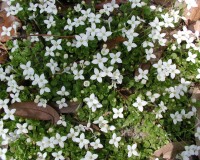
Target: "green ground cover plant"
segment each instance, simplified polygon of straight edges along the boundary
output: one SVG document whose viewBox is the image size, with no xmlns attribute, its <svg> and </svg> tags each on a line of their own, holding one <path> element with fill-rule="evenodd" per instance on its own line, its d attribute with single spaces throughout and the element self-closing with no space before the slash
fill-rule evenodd
<svg viewBox="0 0 200 160">
<path fill-rule="evenodd" d="M 192 98 L 188 88 L 199 82 L 200 76 L 199 33 L 190 31 L 184 24 L 183 9 L 183 2 L 179 0 L 180 5 L 167 8 L 158 5 L 156 6 L 149 0 L 139 0 L 117 1 L 113 0 L 98 6 L 101 1 L 73 1 L 73 5 L 67 1 L 47 0 L 6 0 L 7 5 L 5 9 L 7 16 L 15 16 L 19 18 L 22 25 L 20 35 L 12 36 L 11 32 L 15 30 L 16 24 L 12 26 L 2 26 L 1 37 L 12 37 L 5 45 L 8 49 L 9 59 L 0 66 L 0 107 L 2 111 L 0 123 L 0 140 L 1 144 L 0 155 L 1 159 L 25 160 L 29 159 L 46 160 L 62 160 L 66 159 L 77 160 L 101 160 L 148 159 L 153 157 L 153 153 L 162 146 L 170 142 L 185 141 L 189 142 L 187 149 L 178 155 L 180 159 L 188 159 L 192 155 L 198 155 L 199 147 L 195 145 L 189 146 L 189 144 L 195 144 L 195 137 L 200 139 L 200 129 L 195 130 L 196 113 L 199 102 Z M 8 108 L 11 104 L 28 101 L 36 103 L 40 107 L 46 108 L 51 101 L 57 104 L 57 110 L 68 107 L 68 101 L 82 103 L 74 114 L 60 114 L 60 119 L 55 126 L 47 121 L 40 121 L 14 116 L 16 109 Z M 195 0 L 185 1 L 189 10 L 197 5 Z"/>
</svg>

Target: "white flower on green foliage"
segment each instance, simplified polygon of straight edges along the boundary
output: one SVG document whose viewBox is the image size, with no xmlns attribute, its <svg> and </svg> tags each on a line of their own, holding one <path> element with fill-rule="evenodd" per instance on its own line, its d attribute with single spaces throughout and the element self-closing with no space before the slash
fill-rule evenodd
<svg viewBox="0 0 200 160">
<path fill-rule="evenodd" d="M 116 108 L 111 109 L 113 110 L 114 114 L 113 115 L 113 119 L 122 118 L 124 118 L 123 112 L 123 108 L 118 109 Z"/>
<path fill-rule="evenodd" d="M 84 158 L 81 158 L 81 160 L 94 160 L 98 158 L 98 155 L 97 154 L 93 154 L 89 151 L 88 150 Z"/>
<path fill-rule="evenodd" d="M 139 97 L 136 98 L 136 103 L 135 101 L 132 105 L 137 108 L 138 108 L 138 109 L 141 113 L 143 111 L 143 107 L 147 105 L 147 102 L 143 100 Z"/>
<path fill-rule="evenodd" d="M 109 144 L 113 144 L 117 149 L 119 145 L 119 141 L 121 140 L 121 137 L 117 137 L 116 133 L 113 133 L 112 137 L 113 138 L 109 140 Z"/>
<path fill-rule="evenodd" d="M 135 156 L 139 156 L 138 152 L 136 150 L 137 146 L 136 142 L 135 144 L 131 145 L 133 146 L 129 145 L 127 146 L 128 152 L 128 157 Z"/>
</svg>

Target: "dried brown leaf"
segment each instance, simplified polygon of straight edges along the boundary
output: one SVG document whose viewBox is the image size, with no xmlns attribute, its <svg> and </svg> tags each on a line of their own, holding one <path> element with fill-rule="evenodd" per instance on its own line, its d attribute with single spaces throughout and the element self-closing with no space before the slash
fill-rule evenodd
<svg viewBox="0 0 200 160">
<path fill-rule="evenodd" d="M 158 5 L 165 6 L 163 7 L 168 7 L 172 6 L 172 5 L 174 2 L 174 0 L 153 0 L 154 3 Z"/>
<path fill-rule="evenodd" d="M 6 2 L 0 2 L 0 11 L 1 9 L 0 16 L 0 35 L 1 35 L 2 31 L 3 33 L 2 27 L 5 26 L 6 28 L 11 27 L 13 27 L 14 24 L 17 24 L 17 26 L 16 30 L 20 28 L 21 27 L 21 23 L 19 19 L 17 17 L 10 15 L 12 16 L 7 17 L 6 14 L 7 14 L 4 8 L 6 8 L 8 6 Z M 0 42 L 6 42 L 12 38 L 12 36 L 17 36 L 17 33 L 13 28 L 10 33 L 11 33 L 11 36 L 1 36 L 0 37 Z"/>
<path fill-rule="evenodd" d="M 189 10 L 185 7 L 184 11 L 184 15 L 186 18 L 186 24 L 190 24 L 196 22 L 194 21 L 200 20 L 200 0 L 195 1 L 197 2 L 198 7 L 193 7 Z M 187 14 L 190 13 L 189 15 Z"/>
<path fill-rule="evenodd" d="M 38 107 L 36 103 L 32 102 L 21 102 L 19 103 L 15 103 L 10 106 L 10 108 L 15 109 L 16 109 L 15 115 L 18 116 L 25 118 L 31 119 L 42 120 L 50 120 L 55 125 L 60 118 L 60 117 L 57 111 L 50 106 L 48 104 L 46 108 L 40 107 Z"/>
<path fill-rule="evenodd" d="M 173 142 L 169 143 L 166 145 L 165 145 L 156 151 L 154 152 L 154 156 L 157 157 L 161 157 L 165 159 L 169 159 L 168 160 L 174 159 L 177 154 L 184 150 L 184 146 L 188 144 L 187 143 L 183 141 L 179 142 Z"/>
<path fill-rule="evenodd" d="M 188 26 L 188 29 L 195 33 L 196 31 L 200 32 L 200 20 L 197 20 L 197 21 L 193 23 Z"/>
<path fill-rule="evenodd" d="M 117 37 L 116 37 L 112 39 L 110 39 L 106 42 L 107 46 L 108 49 L 112 49 L 116 47 L 118 44 L 123 43 L 126 39 L 126 38 L 119 36 Z"/>
</svg>

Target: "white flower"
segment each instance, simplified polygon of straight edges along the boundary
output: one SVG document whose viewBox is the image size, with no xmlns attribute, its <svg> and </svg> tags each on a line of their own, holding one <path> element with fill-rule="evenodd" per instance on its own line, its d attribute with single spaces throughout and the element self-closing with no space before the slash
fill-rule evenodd
<svg viewBox="0 0 200 160">
<path fill-rule="evenodd" d="M 58 151 L 60 152 L 53 152 L 52 155 L 54 158 L 55 156 L 55 160 L 64 160 L 65 159 L 62 155 L 62 151 Z"/>
<path fill-rule="evenodd" d="M 140 21 L 136 21 L 136 17 L 133 15 L 131 18 L 131 20 L 128 20 L 127 23 L 131 25 L 131 29 L 132 27 L 133 29 L 137 27 L 141 22 Z"/>
<path fill-rule="evenodd" d="M 113 133 L 112 138 L 111 140 L 110 138 L 109 144 L 114 144 L 115 147 L 118 148 L 119 144 L 118 144 L 121 139 L 121 137 L 117 137 L 116 133 Z"/>
<path fill-rule="evenodd" d="M 91 80 L 95 80 L 95 79 L 100 83 L 102 83 L 102 77 L 105 77 L 106 75 L 106 73 L 102 71 L 100 71 L 96 68 L 94 68 L 94 76 L 93 74 L 90 78 Z"/>
<path fill-rule="evenodd" d="M 153 53 L 153 49 L 151 48 L 149 49 L 145 49 L 146 56 L 146 60 L 150 60 L 152 58 L 156 58 L 156 57 Z"/>
<path fill-rule="evenodd" d="M 8 27 L 8 28 L 4 26 L 2 26 L 2 29 L 1 36 L 6 36 L 4 35 L 9 36 L 11 36 L 10 31 L 11 33 L 12 27 Z"/>
<path fill-rule="evenodd" d="M 161 16 L 164 20 L 164 26 L 165 28 L 172 27 L 172 28 L 175 27 L 173 23 L 174 19 L 173 17 L 169 17 L 169 15 L 167 12 L 165 15 L 161 15 Z"/>
<path fill-rule="evenodd" d="M 85 139 L 85 136 L 83 132 L 80 136 L 80 138 L 76 138 L 75 140 L 78 144 L 79 142 L 79 148 L 82 149 L 84 147 L 88 148 L 87 147 L 88 143 L 89 145 L 89 140 Z"/>
<path fill-rule="evenodd" d="M 123 118 L 124 116 L 122 112 L 123 112 L 123 108 L 117 109 L 118 108 L 114 108 L 112 109 L 114 113 L 113 118 L 113 119 L 117 119 L 119 116 L 119 118 Z"/>
<path fill-rule="evenodd" d="M 177 68 L 176 70 L 176 65 L 174 64 L 170 66 L 170 76 L 173 80 L 175 77 L 175 75 L 180 73 L 180 72 Z"/>
<path fill-rule="evenodd" d="M 20 68 L 23 69 L 23 75 L 26 76 L 25 79 L 30 79 L 28 78 L 33 79 L 34 71 L 33 67 L 32 69 L 31 66 L 31 61 L 29 61 L 25 64 L 27 65 L 20 64 Z"/>
<path fill-rule="evenodd" d="M 187 57 L 186 61 L 192 61 L 190 62 L 195 63 L 195 59 L 197 56 L 197 54 L 192 54 L 189 50 L 188 55 L 188 59 Z"/>
<path fill-rule="evenodd" d="M 45 24 L 47 24 L 47 27 L 48 29 L 51 28 L 51 27 L 56 25 L 55 20 L 54 22 L 54 17 L 52 16 L 50 16 L 49 19 L 45 20 L 44 21 Z"/>
<path fill-rule="evenodd" d="M 58 145 L 62 148 L 64 148 L 64 143 L 62 142 L 65 142 L 67 138 L 67 136 L 63 136 L 61 137 L 59 133 L 56 133 L 55 140 L 56 140 L 56 144 L 60 144 Z"/>
<path fill-rule="evenodd" d="M 0 110 L 2 108 L 7 109 L 8 107 L 7 103 L 8 104 L 9 103 L 9 99 L 5 99 L 5 100 L 0 99 Z"/>
<path fill-rule="evenodd" d="M 63 108 L 64 107 L 68 107 L 68 103 L 67 105 L 65 98 L 61 98 L 63 99 L 57 101 L 55 102 L 59 105 L 59 109 Z"/>
<path fill-rule="evenodd" d="M 28 125 L 29 124 L 25 123 L 23 125 L 19 123 L 16 124 L 17 128 L 18 128 L 16 133 L 18 134 L 27 133 L 28 133 L 28 129 L 27 128 Z"/>
<path fill-rule="evenodd" d="M 38 152 L 37 155 L 38 156 L 36 160 L 45 160 L 47 155 L 47 152 L 43 153 L 43 154 L 40 152 Z"/>
<path fill-rule="evenodd" d="M 44 92 L 48 92 L 49 94 L 50 90 L 48 87 L 44 86 L 43 85 L 40 89 L 40 95 L 44 94 Z"/>
<path fill-rule="evenodd" d="M 74 80 L 78 80 L 79 79 L 84 80 L 83 71 L 84 70 L 77 71 L 79 70 L 74 70 L 73 72 L 74 76 Z"/>
<path fill-rule="evenodd" d="M 0 157 L 2 160 L 6 160 L 6 156 L 7 148 L 2 148 L 4 149 L 0 148 Z"/>
<path fill-rule="evenodd" d="M 129 145 L 127 146 L 128 152 L 128 157 L 131 157 L 132 155 L 137 156 L 139 156 L 138 152 L 136 150 L 137 146 L 136 142 L 135 144 L 131 145 L 133 146 Z"/>
<path fill-rule="evenodd" d="M 46 49 L 45 56 L 49 56 L 49 55 L 53 57 L 55 56 L 54 52 L 52 51 L 54 51 L 54 47 L 48 48 L 50 47 L 46 47 Z"/>
<path fill-rule="evenodd" d="M 78 48 L 82 46 L 82 45 L 86 47 L 88 47 L 88 36 L 85 34 L 81 34 L 79 35 L 75 35 L 76 43 L 76 48 Z"/>
<path fill-rule="evenodd" d="M 68 93 L 70 92 L 66 91 L 65 86 L 62 86 L 60 91 L 57 91 L 57 94 L 63 96 L 68 96 L 70 94 Z"/>
<path fill-rule="evenodd" d="M 76 139 L 76 138 L 79 134 L 79 132 L 74 132 L 76 131 L 72 128 L 70 128 L 70 133 L 67 134 L 67 138 L 71 138 L 75 143 Z"/>
<path fill-rule="evenodd" d="M 98 40 L 102 40 L 102 38 L 104 42 L 108 40 L 106 39 L 113 33 L 109 31 L 106 31 L 106 28 L 103 26 L 100 30 L 99 28 L 96 35 L 98 39 Z"/>
<path fill-rule="evenodd" d="M 160 97 L 160 93 L 159 95 L 158 93 L 152 94 L 149 90 L 146 94 L 151 101 L 151 102 L 155 102 L 156 99 Z"/>
<path fill-rule="evenodd" d="M 140 68 L 138 69 L 139 75 L 137 76 L 139 80 L 144 79 L 148 80 L 147 73 L 148 75 L 148 70 L 143 70 Z"/>
<path fill-rule="evenodd" d="M 118 63 L 122 63 L 122 60 L 119 58 L 121 54 L 121 52 L 117 52 L 116 54 L 112 53 L 109 54 L 112 59 L 111 61 L 111 65 L 115 64 L 117 62 Z"/>
<path fill-rule="evenodd" d="M 137 46 L 133 41 L 133 39 L 128 39 L 128 41 L 124 41 L 123 43 L 126 47 L 127 45 L 127 50 L 130 51 L 132 50 L 130 49 L 137 47 Z"/>
<path fill-rule="evenodd" d="M 158 31 L 161 31 L 161 26 L 165 25 L 164 24 L 163 22 L 159 22 L 159 20 L 157 16 L 154 20 L 154 21 L 149 23 L 152 28 L 156 28 Z"/>
<path fill-rule="evenodd" d="M 64 28 L 64 30 L 68 30 L 72 31 L 74 24 L 74 22 L 70 21 L 72 20 L 68 18 L 67 20 L 67 24 Z"/>
<path fill-rule="evenodd" d="M 49 63 L 46 64 L 47 67 L 49 67 L 53 75 L 54 74 L 55 74 L 56 71 L 60 71 L 60 68 L 58 67 L 58 63 L 51 58 Z"/>
<path fill-rule="evenodd" d="M 93 154 L 89 151 L 88 150 L 84 158 L 81 158 L 81 160 L 95 160 L 99 157 L 98 156 L 97 154 Z"/>
<path fill-rule="evenodd" d="M 93 148 L 94 149 L 103 148 L 103 146 L 100 142 L 100 139 L 96 139 L 96 141 L 95 142 L 91 142 L 90 144 Z"/>
<path fill-rule="evenodd" d="M 103 68 L 104 67 L 104 63 L 107 62 L 108 58 L 104 57 L 103 56 L 102 58 L 100 53 L 96 53 L 98 54 L 95 56 L 97 58 L 92 61 L 93 64 L 98 64 L 99 68 Z"/>
<path fill-rule="evenodd" d="M 141 113 L 143 111 L 143 107 L 148 104 L 147 103 L 147 102 L 143 100 L 139 97 L 137 97 L 136 102 L 132 104 L 134 107 L 138 108 Z"/>
<path fill-rule="evenodd" d="M 54 50 L 59 49 L 57 50 L 62 50 L 61 41 L 63 40 L 59 39 L 57 41 L 53 40 L 51 40 L 51 44 L 53 45 L 52 48 Z"/>
<path fill-rule="evenodd" d="M 140 7 L 144 6 L 146 4 L 143 2 L 139 2 L 142 0 L 130 0 L 128 1 L 132 2 L 131 8 Z"/>
<path fill-rule="evenodd" d="M 5 114 L 3 118 L 4 120 L 11 119 L 11 120 L 15 120 L 14 114 L 16 110 L 17 109 L 10 109 L 12 110 L 6 109 L 4 109 Z"/>
<path fill-rule="evenodd" d="M 100 104 L 96 96 L 92 93 L 88 99 L 88 97 L 83 100 L 87 103 L 87 104 L 89 108 L 92 108 L 92 112 L 95 112 L 97 108 L 102 108 L 102 104 Z"/>
<path fill-rule="evenodd" d="M 195 137 L 197 137 L 200 141 L 200 127 L 197 127 L 196 134 L 195 132 Z"/>
<path fill-rule="evenodd" d="M 181 122 L 182 120 L 182 115 L 178 113 L 178 111 L 174 114 L 170 114 L 170 116 L 172 119 L 174 124 L 178 123 L 176 122 Z"/>
<path fill-rule="evenodd" d="M 36 74 L 34 76 L 34 82 L 33 80 L 32 85 L 37 85 L 41 88 L 42 87 L 46 84 L 49 82 L 45 79 L 44 73 L 43 75 L 42 73 L 40 76 Z"/>
<path fill-rule="evenodd" d="M 35 12 L 37 10 L 38 4 L 29 3 L 29 7 L 28 10 L 30 11 L 34 11 Z"/>
<path fill-rule="evenodd" d="M 20 102 L 21 102 L 20 98 L 19 97 L 19 92 L 18 92 L 14 94 L 10 94 L 11 99 L 12 97 L 11 103 Z"/>
</svg>

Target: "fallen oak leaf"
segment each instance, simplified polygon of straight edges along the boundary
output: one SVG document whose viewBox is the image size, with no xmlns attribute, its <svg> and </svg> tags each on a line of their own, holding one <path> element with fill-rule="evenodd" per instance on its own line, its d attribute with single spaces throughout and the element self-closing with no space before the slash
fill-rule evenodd
<svg viewBox="0 0 200 160">
<path fill-rule="evenodd" d="M 9 108 L 14 109 L 16 109 L 16 113 L 15 111 L 14 115 L 19 116 L 24 118 L 40 120 L 50 120 L 53 124 L 57 124 L 57 122 L 60 118 L 60 117 L 57 111 L 52 108 L 51 106 L 47 105 L 46 108 L 40 107 L 35 103 L 33 102 L 19 102 L 11 104 Z"/>
</svg>

